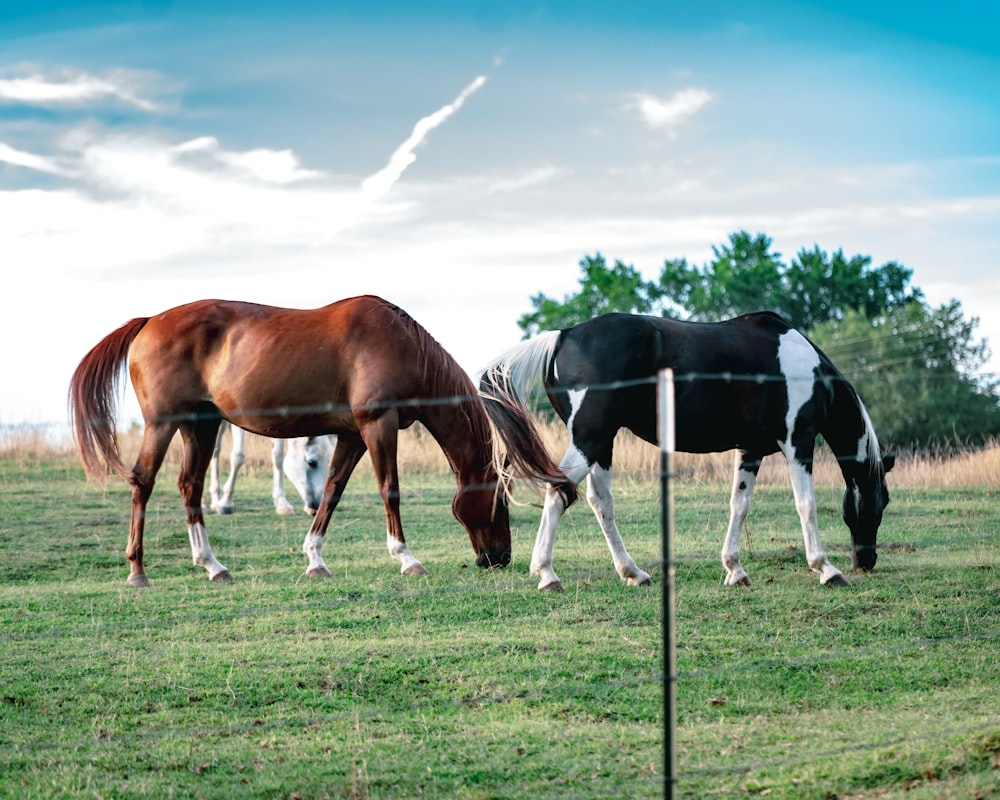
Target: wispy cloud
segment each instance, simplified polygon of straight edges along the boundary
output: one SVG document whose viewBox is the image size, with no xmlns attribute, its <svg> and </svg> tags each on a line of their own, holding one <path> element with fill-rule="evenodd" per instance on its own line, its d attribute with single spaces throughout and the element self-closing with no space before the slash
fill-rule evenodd
<svg viewBox="0 0 1000 800">
<path fill-rule="evenodd" d="M 109 275 L 131 263 L 159 263 L 164 270 L 196 252 L 195 262 L 219 262 L 276 247 L 321 246 L 359 217 L 358 189 L 302 167 L 293 152 L 260 148 L 245 151 L 224 149 L 213 136 L 172 143 L 150 134 L 105 135 L 88 128 L 64 135 L 54 156 L 25 152 L 0 141 L 0 162 L 62 177 L 66 181 L 57 186 L 46 184 L 20 190 L 0 190 L 0 218 L 5 219 L 0 238 L 0 252 L 23 269 L 50 269 L 52 264 L 72 264 L 74 269 Z"/>
<path fill-rule="evenodd" d="M 11 165 L 23 167 L 37 171 L 54 174 L 61 174 L 65 171 L 58 166 L 54 160 L 28 152 L 16 149 L 0 141 L 0 161 Z"/>
<path fill-rule="evenodd" d="M 560 174 L 560 170 L 551 165 L 546 165 L 512 177 L 506 177 L 497 181 L 490 186 L 488 190 L 490 194 L 514 192 L 547 183 Z"/>
<path fill-rule="evenodd" d="M 81 105 L 109 99 L 117 100 L 147 111 L 158 110 L 157 104 L 140 96 L 137 87 L 138 79 L 134 73 L 120 70 L 103 77 L 82 73 L 67 74 L 56 78 L 35 74 L 19 77 L 0 78 L 0 101 L 13 102 L 50 107 L 55 106 Z"/>
<path fill-rule="evenodd" d="M 635 93 L 625 108 L 637 114 L 648 127 L 659 130 L 664 130 L 675 137 L 678 127 L 696 114 L 713 99 L 713 94 L 705 89 L 692 87 L 679 91 L 667 98 L 662 98 L 646 93 Z"/>
<path fill-rule="evenodd" d="M 172 152 L 183 160 L 202 161 L 206 166 L 219 165 L 232 170 L 236 173 L 266 183 L 283 185 L 321 176 L 321 172 L 301 168 L 298 157 L 289 149 L 277 150 L 263 148 L 256 148 L 242 152 L 228 151 L 222 148 L 217 138 L 209 136 L 204 136 L 185 142 L 172 148 Z"/>
<path fill-rule="evenodd" d="M 411 135 L 392 155 L 388 165 L 358 186 L 304 166 L 295 151 L 260 147 L 244 150 L 227 149 L 216 136 L 202 136 L 173 143 L 152 132 L 109 133 L 93 126 L 80 126 L 63 134 L 53 153 L 31 152 L 0 140 L 0 163 L 66 178 L 62 186 L 0 192 L 0 214 L 5 220 L 0 246 L 24 264 L 67 262 L 105 272 L 142 259 L 175 264 L 180 254 L 196 252 L 244 253 L 263 244 L 290 248 L 306 243 L 311 247 L 328 243 L 378 209 L 372 204 L 387 193 L 415 157 L 413 151 L 486 82 L 481 76 L 466 87 L 453 102 L 417 122 Z M 50 219 L 57 219 L 61 236 L 39 239 L 36 232 L 51 227 Z M 530 183 L 546 179 L 544 172 L 527 178 Z M 83 242 L 101 242 L 98 247 L 84 246 Z M 100 254 L 92 258 L 80 258 L 81 253 Z M 13 92 L 8 81 L 0 91 Z"/>
<path fill-rule="evenodd" d="M 467 98 L 484 85 L 487 80 L 485 76 L 479 76 L 465 88 L 455 100 L 418 121 L 409 137 L 402 143 L 392 155 L 387 166 L 364 181 L 361 187 L 363 195 L 370 200 L 376 200 L 384 196 L 399 179 L 406 168 L 416 160 L 415 150 L 426 138 L 431 131 L 439 126 L 461 108 Z"/>
</svg>

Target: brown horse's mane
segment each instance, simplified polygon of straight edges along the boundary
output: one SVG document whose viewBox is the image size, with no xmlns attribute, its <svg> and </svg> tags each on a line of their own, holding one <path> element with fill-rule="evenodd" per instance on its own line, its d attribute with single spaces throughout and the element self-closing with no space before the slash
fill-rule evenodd
<svg viewBox="0 0 1000 800">
<path fill-rule="evenodd" d="M 445 403 L 460 408 L 469 423 L 471 440 L 485 445 L 486 451 L 482 453 L 483 467 L 492 471 L 498 478 L 494 496 L 494 503 L 512 502 L 514 479 L 524 478 L 541 488 L 547 481 L 557 486 L 568 507 L 576 498 L 576 490 L 550 458 L 538 431 L 520 411 L 517 403 L 504 395 L 485 395 L 477 390 L 471 378 L 427 330 L 402 309 L 389 304 L 410 329 L 416 343 L 425 372 L 423 379 L 434 402 Z"/>
<path fill-rule="evenodd" d="M 493 430 L 481 399 L 469 375 L 433 336 L 425 328 L 403 309 L 386 301 L 387 304 L 410 329 L 417 346 L 424 372 L 422 376 L 424 385 L 428 387 L 430 396 L 444 402 L 461 406 L 469 420 L 476 441 L 494 442 Z"/>
</svg>

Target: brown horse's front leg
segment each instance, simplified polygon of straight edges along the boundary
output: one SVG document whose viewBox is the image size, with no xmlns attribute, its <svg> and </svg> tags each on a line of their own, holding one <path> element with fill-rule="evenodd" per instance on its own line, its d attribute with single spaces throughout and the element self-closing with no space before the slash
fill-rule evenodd
<svg viewBox="0 0 1000 800">
<path fill-rule="evenodd" d="M 397 445 L 399 422 L 397 414 L 387 412 L 361 427 L 361 432 L 370 454 L 380 494 L 384 503 L 386 519 L 387 545 L 390 555 L 401 562 L 401 574 L 410 575 L 427 574 L 427 570 L 410 552 L 404 537 L 400 513 L 400 498 L 397 459 Z"/>
</svg>

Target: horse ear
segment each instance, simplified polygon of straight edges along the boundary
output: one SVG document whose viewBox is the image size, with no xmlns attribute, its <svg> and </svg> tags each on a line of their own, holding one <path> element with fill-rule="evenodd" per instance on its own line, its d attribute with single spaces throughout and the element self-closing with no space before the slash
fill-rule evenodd
<svg viewBox="0 0 1000 800">
<path fill-rule="evenodd" d="M 887 473 L 892 469 L 895 463 L 895 454 L 890 454 L 883 457 L 882 462 L 883 464 L 884 472 Z"/>
</svg>

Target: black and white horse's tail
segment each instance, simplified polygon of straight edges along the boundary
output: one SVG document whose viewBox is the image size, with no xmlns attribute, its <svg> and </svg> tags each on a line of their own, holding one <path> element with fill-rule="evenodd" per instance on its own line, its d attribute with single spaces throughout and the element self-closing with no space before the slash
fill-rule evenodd
<svg viewBox="0 0 1000 800">
<path fill-rule="evenodd" d="M 527 453 L 544 446 L 538 429 L 532 424 L 516 426 L 511 425 L 511 419 L 517 417 L 529 418 L 532 411 L 529 407 L 529 399 L 538 381 L 544 380 L 555 352 L 559 331 L 542 334 L 502 352 L 479 373 L 479 393 L 494 426 L 502 430 L 519 430 L 521 439 L 516 441 L 507 435 L 507 458 L 516 463 L 520 453 Z M 567 479 L 551 482 L 563 496 L 566 508 L 577 499 L 576 485 Z"/>
</svg>

